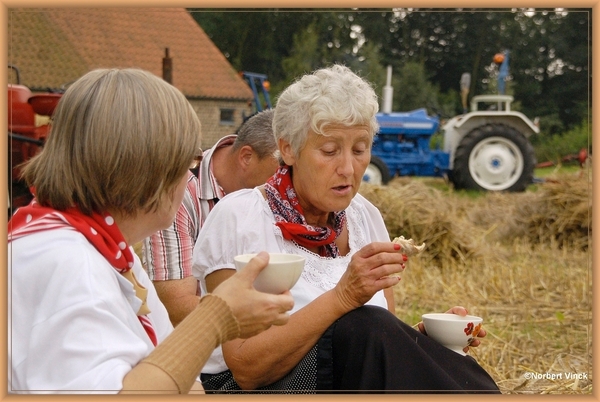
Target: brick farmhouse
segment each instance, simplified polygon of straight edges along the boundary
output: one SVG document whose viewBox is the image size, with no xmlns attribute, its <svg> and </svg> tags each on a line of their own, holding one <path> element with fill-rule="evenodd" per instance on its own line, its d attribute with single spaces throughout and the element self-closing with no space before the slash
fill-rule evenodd
<svg viewBox="0 0 600 402">
<path fill-rule="evenodd" d="M 244 117 L 252 113 L 252 91 L 185 8 L 74 8 L 12 8 L 8 10 L 8 62 L 19 70 L 20 82 L 35 92 L 64 87 L 92 69 L 99 68 L 122 68 L 133 67 L 145 69 L 170 82 L 186 96 L 197 112 L 202 124 L 203 148 L 211 147 L 222 136 L 233 133 L 241 123 Z M 9 70 L 8 83 L 16 83 L 16 75 L 13 70 Z"/>
</svg>

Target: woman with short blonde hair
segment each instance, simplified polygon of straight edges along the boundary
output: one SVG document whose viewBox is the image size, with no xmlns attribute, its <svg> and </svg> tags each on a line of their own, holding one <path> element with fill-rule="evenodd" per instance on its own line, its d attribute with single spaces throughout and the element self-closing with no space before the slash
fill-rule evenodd
<svg viewBox="0 0 600 402">
<path fill-rule="evenodd" d="M 110 207 L 128 215 L 140 209 L 148 210 L 156 209 L 161 194 L 172 191 L 198 151 L 201 142 L 200 123 L 191 105 L 179 91 L 173 91 L 155 76 L 143 70 L 113 70 L 102 69 L 91 72 L 73 84 L 61 99 L 52 122 L 51 135 L 43 151 L 24 168 L 24 179 L 36 189 L 37 202 L 62 210 L 76 203 L 83 212 L 102 211 Z M 160 115 L 154 111 L 164 109 Z"/>
<path fill-rule="evenodd" d="M 181 202 L 187 181 L 187 170 L 199 161 L 201 135 L 199 121 L 183 94 L 174 87 L 150 73 L 135 69 L 102 69 L 89 72 L 68 88 L 55 111 L 50 135 L 43 151 L 25 166 L 24 175 L 34 194 L 31 204 L 18 209 L 8 224 L 9 300 L 9 393 L 49 393 L 186 392 L 203 389 L 197 379 L 200 370 L 214 348 L 224 341 L 252 336 L 274 325 L 286 324 L 293 300 L 289 294 L 269 295 L 253 290 L 252 281 L 269 260 L 266 253 L 257 256 L 243 273 L 201 299 L 197 307 L 174 330 L 165 309 L 131 245 L 170 225 Z"/>
</svg>

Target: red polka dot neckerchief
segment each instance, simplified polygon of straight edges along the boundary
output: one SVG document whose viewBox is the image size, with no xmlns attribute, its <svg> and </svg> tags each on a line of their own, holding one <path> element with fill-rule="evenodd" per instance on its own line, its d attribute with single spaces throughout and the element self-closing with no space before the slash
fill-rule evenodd
<svg viewBox="0 0 600 402">
<path fill-rule="evenodd" d="M 8 242 L 30 234 L 42 231 L 67 227 L 71 227 L 83 234 L 86 238 L 107 260 L 113 267 L 133 284 L 136 294 L 142 301 L 142 305 L 137 314 L 152 343 L 156 346 L 157 338 L 151 322 L 146 315 L 150 312 L 146 304 L 147 289 L 143 288 L 137 281 L 131 270 L 134 262 L 133 253 L 111 215 L 94 213 L 90 216 L 84 214 L 76 208 L 70 208 L 64 211 L 59 211 L 49 207 L 43 207 L 34 199 L 29 205 L 19 208 L 8 222 Z"/>
</svg>

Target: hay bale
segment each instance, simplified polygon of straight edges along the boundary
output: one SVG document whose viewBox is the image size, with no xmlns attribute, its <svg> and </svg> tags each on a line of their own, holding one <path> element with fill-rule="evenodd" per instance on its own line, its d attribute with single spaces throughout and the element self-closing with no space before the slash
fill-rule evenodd
<svg viewBox="0 0 600 402">
<path fill-rule="evenodd" d="M 544 184 L 539 192 L 540 200 L 535 209 L 536 215 L 532 214 L 528 222 L 528 233 L 530 238 L 536 238 L 541 243 L 557 242 L 561 246 L 570 245 L 583 250 L 588 249 L 592 231 L 592 196 L 591 175 L 587 177 L 577 175 L 573 177 L 550 181 Z M 529 211 L 523 211 L 525 215 Z"/>
<path fill-rule="evenodd" d="M 477 232 L 484 233 L 469 221 L 459 219 L 465 215 L 459 204 L 453 202 L 439 190 L 431 187 L 418 180 L 411 181 L 392 181 L 388 186 L 381 186 L 365 183 L 361 184 L 360 193 L 380 210 L 391 238 L 402 236 L 406 238 L 413 238 L 417 244 L 424 242 L 428 245 L 420 258 L 428 259 L 432 262 L 443 266 L 452 265 L 484 252 Z"/>
<path fill-rule="evenodd" d="M 592 231 L 592 214 L 591 177 L 583 175 L 576 175 L 552 179 L 541 185 L 538 191 L 512 194 L 494 193 L 486 194 L 480 207 L 468 212 L 469 219 L 484 227 L 493 227 L 494 234 L 490 237 L 497 241 L 510 242 L 526 239 L 533 244 L 557 244 L 561 247 L 567 246 L 585 250 L 590 246 L 589 241 Z"/>
</svg>

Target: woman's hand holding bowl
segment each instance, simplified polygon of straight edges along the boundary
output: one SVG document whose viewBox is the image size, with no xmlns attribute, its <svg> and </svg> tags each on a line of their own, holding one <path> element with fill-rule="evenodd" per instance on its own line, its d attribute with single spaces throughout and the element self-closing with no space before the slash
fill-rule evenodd
<svg viewBox="0 0 600 402">
<path fill-rule="evenodd" d="M 475 347 L 479 346 L 482 342 L 477 338 L 482 338 L 486 336 L 487 332 L 482 328 L 477 335 L 469 345 L 463 349 L 466 354 L 470 347 Z M 448 314 L 456 314 L 464 317 L 464 316 L 468 315 L 467 309 L 461 306 L 455 306 L 445 312 Z M 418 326 L 418 330 L 422 333 L 426 334 L 423 322 L 419 322 L 417 326 Z"/>
<path fill-rule="evenodd" d="M 267 266 L 269 259 L 269 254 L 263 251 L 251 260 L 239 271 L 220 284 L 212 293 L 224 299 L 232 310 L 240 326 L 240 338 L 249 338 L 269 328 L 273 325 L 285 325 L 289 320 L 289 310 L 293 309 L 294 301 L 289 290 L 278 295 L 260 292 L 254 289 L 253 284 L 259 273 Z"/>
</svg>

